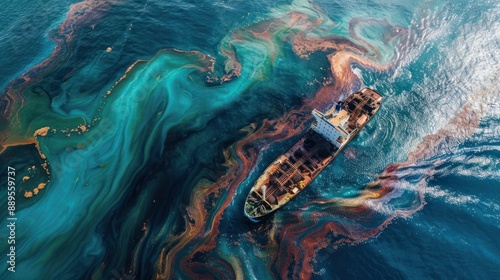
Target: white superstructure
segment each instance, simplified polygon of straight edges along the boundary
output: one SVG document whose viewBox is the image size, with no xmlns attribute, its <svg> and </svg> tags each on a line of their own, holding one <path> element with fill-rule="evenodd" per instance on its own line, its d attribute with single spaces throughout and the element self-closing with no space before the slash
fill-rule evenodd
<svg viewBox="0 0 500 280">
<path fill-rule="evenodd" d="M 347 123 L 349 119 L 349 113 L 344 109 L 337 111 L 334 108 L 325 114 L 324 114 L 315 109 L 312 113 L 316 120 L 312 125 L 312 129 L 321 135 L 330 142 L 339 148 L 345 143 L 346 143 L 351 133 L 348 132 Z"/>
</svg>

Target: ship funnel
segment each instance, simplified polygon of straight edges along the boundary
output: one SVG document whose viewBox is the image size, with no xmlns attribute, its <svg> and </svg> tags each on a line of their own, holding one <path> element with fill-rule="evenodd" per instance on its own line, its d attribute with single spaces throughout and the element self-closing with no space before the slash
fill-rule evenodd
<svg viewBox="0 0 500 280">
<path fill-rule="evenodd" d="M 340 101 L 336 104 L 335 108 L 335 112 L 333 113 L 339 113 L 342 108 L 343 102 L 344 101 Z"/>
</svg>

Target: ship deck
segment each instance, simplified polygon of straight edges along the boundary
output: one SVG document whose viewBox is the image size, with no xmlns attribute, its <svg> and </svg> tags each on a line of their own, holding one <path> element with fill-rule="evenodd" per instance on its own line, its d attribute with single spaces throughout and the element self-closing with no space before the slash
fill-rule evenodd
<svg viewBox="0 0 500 280">
<path fill-rule="evenodd" d="M 249 216 L 259 216 L 274 210 L 287 202 L 297 194 L 314 179 L 321 170 L 326 166 L 336 153 L 338 149 L 319 134 L 310 129 L 305 135 L 265 170 L 256 183 L 256 186 L 261 186 L 250 193 L 247 202 L 248 211 Z"/>
</svg>

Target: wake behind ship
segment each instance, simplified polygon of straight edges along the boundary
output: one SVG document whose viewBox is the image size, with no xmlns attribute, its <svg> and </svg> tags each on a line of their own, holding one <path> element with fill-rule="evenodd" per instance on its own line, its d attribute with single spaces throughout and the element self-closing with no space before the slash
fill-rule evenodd
<svg viewBox="0 0 500 280">
<path fill-rule="evenodd" d="M 344 102 L 340 102 L 324 114 L 316 110 L 312 112 L 315 119 L 311 127 L 295 144 L 268 166 L 258 179 L 246 198 L 244 209 L 246 215 L 250 218 L 255 219 L 260 218 L 278 209 L 291 200 L 316 178 L 319 173 L 326 167 L 352 138 L 362 129 L 378 110 L 381 104 L 382 96 L 372 89 L 366 88 L 358 92 L 351 94 Z"/>
</svg>

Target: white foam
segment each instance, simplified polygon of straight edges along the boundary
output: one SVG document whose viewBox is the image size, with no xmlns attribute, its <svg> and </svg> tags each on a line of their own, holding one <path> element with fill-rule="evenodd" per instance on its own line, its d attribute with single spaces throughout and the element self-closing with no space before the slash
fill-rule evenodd
<svg viewBox="0 0 500 280">
<path fill-rule="evenodd" d="M 391 215 L 394 213 L 394 209 L 384 200 L 386 199 L 369 199 L 364 202 L 364 206 L 365 206 L 376 212 L 387 215 Z"/>
<path fill-rule="evenodd" d="M 454 205 L 464 205 L 469 203 L 474 204 L 478 204 L 480 201 L 480 199 L 474 196 L 470 195 L 464 195 L 458 194 L 454 192 L 442 189 L 437 186 L 432 187 L 427 185 L 424 189 L 424 193 L 429 196 L 435 198 L 441 198 L 447 203 Z"/>
</svg>

